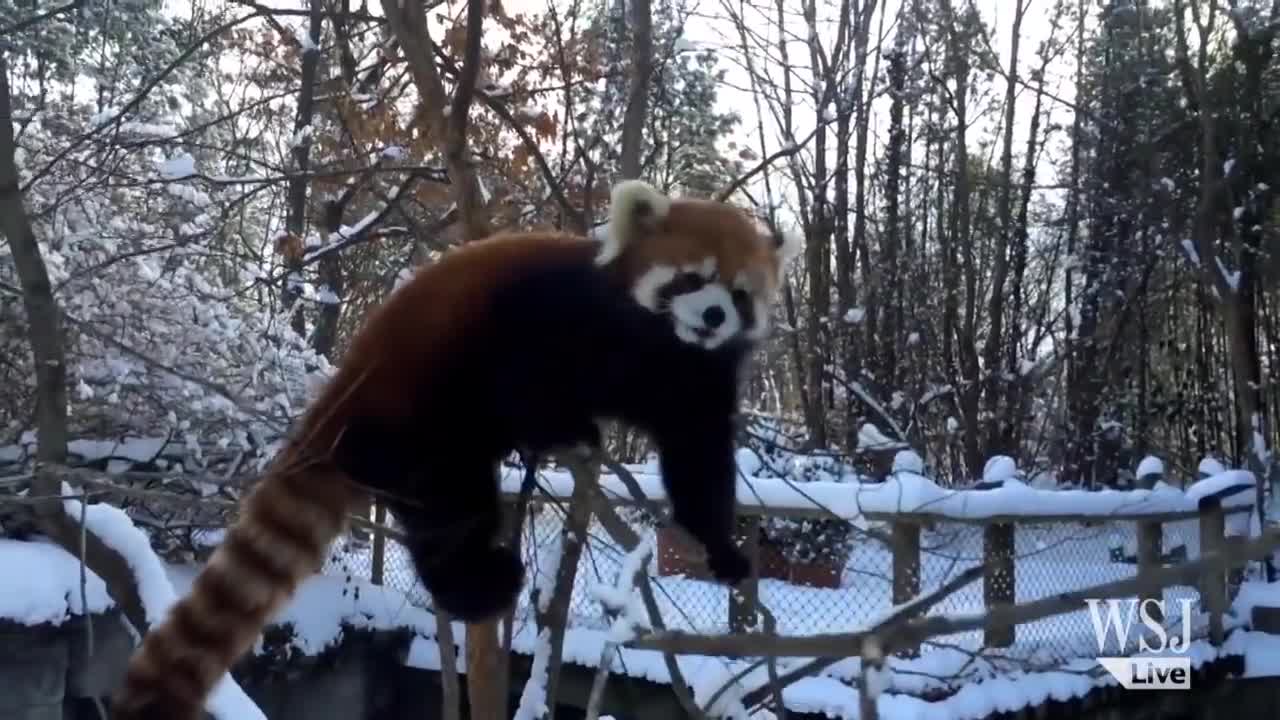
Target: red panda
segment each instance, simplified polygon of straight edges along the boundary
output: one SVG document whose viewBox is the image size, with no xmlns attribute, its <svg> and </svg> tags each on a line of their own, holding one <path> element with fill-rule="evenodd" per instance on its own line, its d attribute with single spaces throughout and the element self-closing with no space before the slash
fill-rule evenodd
<svg viewBox="0 0 1280 720">
<path fill-rule="evenodd" d="M 796 244 L 790 237 L 765 231 L 743 211 L 710 200 L 670 199 L 642 181 L 624 181 L 613 188 L 609 221 L 602 240 L 551 233 L 500 234 L 450 251 L 397 290 L 364 321 L 337 372 L 302 417 L 296 432 L 243 503 L 240 516 L 183 599 L 147 633 L 112 704 L 113 719 L 197 719 L 206 696 L 305 577 L 318 571 L 349 510 L 373 492 L 385 498 L 404 531 L 415 568 L 437 607 L 466 622 L 491 619 L 511 607 L 523 584 L 523 565 L 514 551 L 499 544 L 501 509 L 497 469 L 513 450 L 540 452 L 567 445 L 599 442 L 597 421 L 617 419 L 649 434 L 657 448 L 675 522 L 704 544 L 713 575 L 733 585 L 749 575 L 750 565 L 732 541 L 735 494 L 734 418 L 738 411 L 740 374 L 751 350 L 768 332 L 769 310 Z"/>
</svg>

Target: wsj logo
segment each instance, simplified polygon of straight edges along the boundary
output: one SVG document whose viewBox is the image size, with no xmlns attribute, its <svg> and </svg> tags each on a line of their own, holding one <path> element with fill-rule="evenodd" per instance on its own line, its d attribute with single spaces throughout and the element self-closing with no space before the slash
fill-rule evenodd
<svg viewBox="0 0 1280 720">
<path fill-rule="evenodd" d="M 1087 599 L 1100 655 L 1107 653 L 1106 642 L 1114 627 L 1117 656 L 1097 657 L 1098 662 L 1126 689 L 1148 689 L 1153 690 L 1190 689 L 1191 663 L 1187 653 L 1191 640 L 1191 599 L 1180 599 L 1182 627 L 1181 637 L 1171 636 L 1162 623 L 1150 612 L 1153 607 L 1159 611 L 1159 617 L 1166 617 L 1163 600 L 1141 599 Z M 1147 632 L 1139 634 L 1137 641 L 1139 656 L 1127 656 L 1129 642 L 1136 614 Z M 1159 641 L 1154 644 L 1148 641 L 1153 638 Z M 1142 656 L 1148 653 L 1158 654 Z"/>
</svg>

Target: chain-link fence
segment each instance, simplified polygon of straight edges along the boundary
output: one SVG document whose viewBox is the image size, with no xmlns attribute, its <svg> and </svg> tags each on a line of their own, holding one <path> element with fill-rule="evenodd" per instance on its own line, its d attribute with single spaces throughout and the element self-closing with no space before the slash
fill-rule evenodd
<svg viewBox="0 0 1280 720">
<path fill-rule="evenodd" d="M 776 616 L 778 633 L 793 636 L 854 631 L 877 621 L 893 604 L 893 547 L 888 523 L 866 522 L 854 526 L 839 556 L 805 561 L 787 557 L 786 551 L 762 532 L 756 561 L 762 575 L 758 588 L 759 601 Z M 1101 520 L 1096 522 L 1035 522 L 1015 526 L 1014 596 L 1019 603 L 1135 576 L 1137 569 L 1137 523 L 1130 521 Z M 655 550 L 646 569 L 666 627 L 697 633 L 723 633 L 732 630 L 730 590 L 706 578 L 705 567 L 678 534 L 658 528 L 639 511 L 619 507 L 620 516 Z M 1053 667 L 1068 660 L 1099 655 L 1093 621 L 1087 608 L 1017 626 L 1012 646 L 984 650 L 1027 667 Z M 984 560 L 984 525 L 937 520 L 921 528 L 919 546 L 920 592 L 927 592 Z M 592 591 L 594 584 L 615 584 L 625 553 L 596 520 L 591 521 L 570 601 L 569 624 L 576 629 L 604 631 L 611 622 Z M 534 504 L 522 541 L 528 580 L 517 612 L 523 622 L 532 620 L 529 592 L 539 582 L 549 591 L 560 556 L 565 504 Z M 421 606 L 430 607 L 430 596 L 423 588 L 403 547 L 388 538 L 382 563 L 382 582 Z M 346 538 L 335 546 L 326 570 L 369 579 L 374 566 L 373 541 Z M 1161 545 L 1165 562 L 1178 562 L 1199 557 L 1199 523 L 1193 519 L 1164 524 Z M 984 610 L 984 585 L 979 580 L 942 601 L 930 612 L 972 614 Z M 1165 588 L 1166 627 L 1180 628 L 1184 599 L 1196 613 L 1199 593 L 1192 586 Z M 922 654 L 938 648 L 984 651 L 982 630 L 936 638 L 920 650 Z M 1205 628 L 1192 625 L 1199 636 Z"/>
</svg>

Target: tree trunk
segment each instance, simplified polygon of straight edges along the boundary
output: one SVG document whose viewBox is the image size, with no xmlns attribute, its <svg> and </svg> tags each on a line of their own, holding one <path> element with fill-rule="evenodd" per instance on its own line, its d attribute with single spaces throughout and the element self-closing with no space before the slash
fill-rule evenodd
<svg viewBox="0 0 1280 720">
<path fill-rule="evenodd" d="M 104 581 L 110 595 L 139 634 L 147 632 L 148 624 L 133 572 L 125 559 L 93 533 L 84 529 L 64 511 L 61 499 L 62 481 L 55 467 L 65 462 L 68 442 L 66 359 L 63 341 L 61 314 L 55 299 L 45 263 L 19 187 L 19 176 L 15 161 L 16 144 L 13 132 L 13 115 L 7 61 L 0 53 L 0 230 L 8 242 L 21 289 L 36 376 L 37 470 L 31 488 L 32 498 L 49 498 L 34 506 L 37 528 L 70 554 L 80 557 L 87 567 Z M 81 556 L 82 533 L 84 552 Z"/>
<path fill-rule="evenodd" d="M 1000 229 L 993 253 L 993 267 L 987 315 L 990 324 L 982 353 L 985 379 L 981 386 L 983 390 L 987 417 L 984 454 L 992 452 L 1013 453 L 1016 449 L 1002 446 L 1002 425 L 1012 426 L 1014 419 L 1002 414 L 1000 409 L 1002 392 L 1001 351 L 1004 340 L 1005 287 L 1009 270 L 1009 249 L 1013 232 L 1012 188 L 1013 184 L 1013 139 L 1021 27 L 1024 15 L 1024 0 L 1016 0 L 1011 31 L 1010 59 L 1006 85 L 998 202 L 998 220 Z M 1017 328 L 1010 328 L 1012 337 L 1017 338 Z"/>
<path fill-rule="evenodd" d="M 309 132 L 313 121 L 315 102 L 315 91 L 320 55 L 319 51 L 323 17 L 323 6 L 320 0 L 310 0 L 309 37 L 311 45 L 303 54 L 299 92 L 292 150 L 294 169 L 288 183 L 286 229 L 288 235 L 282 254 L 286 271 L 282 293 L 282 303 L 286 310 L 292 309 L 302 294 L 303 280 L 304 235 L 307 223 L 307 199 L 308 195 L 311 139 L 303 134 Z M 300 307 L 291 315 L 291 327 L 300 336 L 304 336 L 306 331 L 305 317 Z"/>
<path fill-rule="evenodd" d="M 620 167 L 622 179 L 639 178 L 642 170 L 641 153 L 644 126 L 647 113 L 647 102 L 650 76 L 653 62 L 652 39 L 652 21 L 650 0 L 629 0 L 631 7 L 631 19 L 633 27 L 630 77 L 631 81 L 621 134 L 621 148 Z"/>
</svg>

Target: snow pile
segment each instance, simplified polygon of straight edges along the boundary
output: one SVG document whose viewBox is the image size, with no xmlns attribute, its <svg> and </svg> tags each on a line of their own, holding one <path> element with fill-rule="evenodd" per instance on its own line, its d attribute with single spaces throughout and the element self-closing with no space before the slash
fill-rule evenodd
<svg viewBox="0 0 1280 720">
<path fill-rule="evenodd" d="M 1224 652 L 1243 657 L 1245 666 L 1243 676 L 1247 678 L 1252 677 L 1280 677 L 1280 636 L 1263 632 L 1248 630 L 1238 630 L 1230 635 L 1224 645 Z"/>
<path fill-rule="evenodd" d="M 147 621 L 153 625 L 162 621 L 178 597 L 162 563 L 155 554 L 146 535 L 135 526 L 124 511 L 106 504 L 94 504 L 84 508 L 79 500 L 63 500 L 65 512 L 77 521 L 83 516 L 85 525 L 108 546 L 123 557 L 133 573 Z M 225 673 L 206 701 L 206 709 L 220 720 L 266 720 L 265 716 L 232 678 L 229 673 Z M 63 483 L 63 494 L 71 494 L 71 487 Z"/>
<path fill-rule="evenodd" d="M 435 615 L 410 603 L 405 595 L 392 589 L 365 581 L 325 574 L 311 576 L 302 582 L 288 603 L 275 613 L 269 621 L 269 625 L 288 625 L 293 632 L 285 648 L 288 652 L 306 656 L 318 654 L 340 642 L 346 627 L 371 630 L 409 629 L 421 636 L 434 637 L 437 625 Z M 188 591 L 198 570 L 190 566 L 170 566 L 169 573 L 174 585 L 184 594 Z M 264 649 L 260 639 L 253 652 L 261 653 Z"/>
<path fill-rule="evenodd" d="M 1165 469 L 1163 461 L 1159 458 L 1151 455 L 1147 455 L 1142 459 L 1137 468 L 1135 475 L 1140 480 L 1149 476 L 1154 476 L 1161 479 L 1165 473 Z"/>
<path fill-rule="evenodd" d="M 743 697 L 747 691 L 744 680 L 736 678 L 736 669 L 727 661 L 720 658 L 700 657 L 694 670 L 687 675 L 695 704 L 709 717 L 743 719 L 747 717 L 746 710 L 743 704 Z"/>
<path fill-rule="evenodd" d="M 859 428 L 857 447 L 859 451 L 873 451 L 878 450 L 901 449 L 906 447 L 904 443 L 891 439 L 872 423 L 866 423 Z"/>
<path fill-rule="evenodd" d="M 899 451 L 895 456 L 892 466 L 893 473 L 910 473 L 924 477 L 924 460 L 913 450 L 908 449 Z"/>
<path fill-rule="evenodd" d="M 1222 462 L 1210 456 L 1207 456 L 1200 461 L 1198 468 L 1198 474 L 1202 479 L 1225 472 L 1227 469 Z"/>
<path fill-rule="evenodd" d="M 163 565 L 152 549 L 148 536 L 136 527 L 123 510 L 107 504 L 93 504 L 83 508 L 80 501 L 65 498 L 63 502 L 65 512 L 78 523 L 83 514 L 85 526 L 105 544 L 119 554 L 127 563 L 137 583 L 139 597 L 144 607 L 147 622 L 153 625 L 162 621 L 176 597 Z M 70 495 L 75 492 L 64 482 L 61 490 L 64 495 Z"/>
<path fill-rule="evenodd" d="M 182 179 L 196 174 L 195 159 L 189 154 L 184 152 L 178 154 L 171 158 L 158 163 L 158 170 L 161 176 L 167 179 Z"/>
<path fill-rule="evenodd" d="M 58 546 L 47 542 L 27 542 L 0 538 L 0 574 L 5 580 L 0 586 L 0 619 L 28 626 L 45 624 L 60 625 L 71 616 L 85 614 L 80 584 L 80 564 L 78 559 Z M 105 583 L 94 573 L 86 571 L 84 599 L 89 613 L 101 613 L 113 607 L 114 603 L 107 593 Z"/>
<path fill-rule="evenodd" d="M 995 455 L 988 460 L 984 467 L 982 480 L 986 483 L 1000 484 L 1010 480 L 1015 480 L 1021 478 L 1015 461 L 1011 457 L 1003 455 Z"/>
<path fill-rule="evenodd" d="M 1247 581 L 1242 583 L 1232 605 L 1232 612 L 1247 622 L 1252 616 L 1254 607 L 1259 606 L 1280 607 L 1280 582 L 1268 583 L 1257 581 Z"/>
<path fill-rule="evenodd" d="M 1223 507 L 1252 507 L 1257 497 L 1253 491 L 1256 486 L 1256 479 L 1252 472 L 1245 470 L 1224 470 L 1196 482 L 1186 489 L 1186 498 L 1197 506 L 1204 500 L 1211 497 L 1220 498 Z"/>
</svg>

